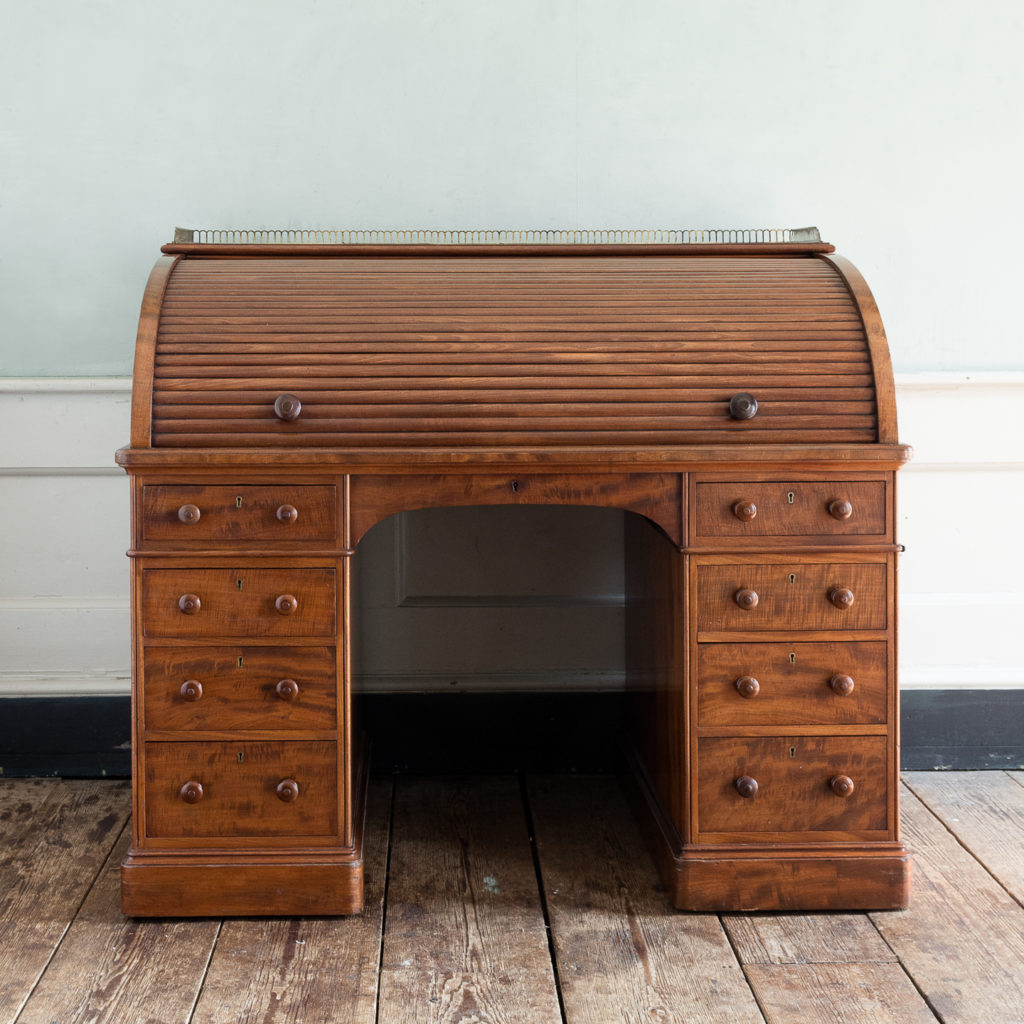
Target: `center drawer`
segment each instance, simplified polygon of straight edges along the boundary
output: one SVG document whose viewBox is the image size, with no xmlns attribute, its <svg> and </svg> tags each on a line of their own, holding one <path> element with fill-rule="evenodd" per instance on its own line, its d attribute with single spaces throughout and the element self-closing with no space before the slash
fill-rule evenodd
<svg viewBox="0 0 1024 1024">
<path fill-rule="evenodd" d="M 849 562 L 709 563 L 697 560 L 697 606 L 698 632 L 735 632 L 797 630 L 884 630 L 887 625 L 888 595 L 888 567 L 886 562 Z"/>
<path fill-rule="evenodd" d="M 334 638 L 336 630 L 336 571 L 332 568 L 289 569 L 269 568 L 206 569 L 145 569 L 142 574 L 143 631 L 147 637 L 187 638 L 226 637 L 313 637 Z"/>
<path fill-rule="evenodd" d="M 146 730 L 336 730 L 336 649 L 332 647 L 171 647 L 149 646 L 143 652 L 144 676 L 143 703 Z"/>
<path fill-rule="evenodd" d="M 334 742 L 161 742 L 145 744 L 145 807 L 147 836 L 154 838 L 184 837 L 205 838 L 289 836 L 331 836 L 337 832 L 337 762 Z"/>
</svg>

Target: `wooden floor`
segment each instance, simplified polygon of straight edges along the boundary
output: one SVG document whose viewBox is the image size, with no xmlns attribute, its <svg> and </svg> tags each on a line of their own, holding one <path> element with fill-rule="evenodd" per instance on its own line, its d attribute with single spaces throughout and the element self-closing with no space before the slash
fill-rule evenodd
<svg viewBox="0 0 1024 1024">
<path fill-rule="evenodd" d="M 401 777 L 374 782 L 369 815 L 367 912 L 359 918 L 137 921 L 119 915 L 117 870 L 128 843 L 129 789 L 123 782 L 38 780 L 0 781 L 0 1024 L 71 1024 L 75 1022 L 412 1024 L 416 1022 L 621 1024 L 898 1022 L 1024 1023 L 1024 772 L 907 773 L 903 789 L 904 836 L 915 853 L 914 906 L 909 912 L 794 915 L 695 915 L 669 910 L 614 780 L 607 777 L 477 777 L 459 780 Z"/>
</svg>

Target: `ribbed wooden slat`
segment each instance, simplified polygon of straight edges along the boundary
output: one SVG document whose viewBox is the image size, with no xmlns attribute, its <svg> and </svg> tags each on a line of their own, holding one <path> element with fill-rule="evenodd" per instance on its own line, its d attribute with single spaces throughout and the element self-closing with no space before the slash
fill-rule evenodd
<svg viewBox="0 0 1024 1024">
<path fill-rule="evenodd" d="M 172 273 L 163 300 L 154 358 L 152 434 L 154 446 L 227 446 L 440 447 L 648 444 L 871 442 L 878 436 L 871 358 L 857 305 L 832 264 L 809 255 L 619 257 L 591 256 L 495 257 L 184 257 Z M 757 395 L 761 407 L 754 420 L 734 421 L 727 412 L 729 397 L 743 390 Z M 302 398 L 300 419 L 284 424 L 273 413 L 274 398 L 287 391 Z"/>
</svg>

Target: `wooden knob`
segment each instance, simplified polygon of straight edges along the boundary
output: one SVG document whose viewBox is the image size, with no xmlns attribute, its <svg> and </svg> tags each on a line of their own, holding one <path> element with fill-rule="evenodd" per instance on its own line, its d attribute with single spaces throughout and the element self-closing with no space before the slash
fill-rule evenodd
<svg viewBox="0 0 1024 1024">
<path fill-rule="evenodd" d="M 193 615 L 200 611 L 201 607 L 201 600 L 198 595 L 187 593 L 180 597 L 178 603 L 179 610 L 184 614 L 189 615 Z"/>
<path fill-rule="evenodd" d="M 276 793 L 279 799 L 286 803 L 295 801 L 299 794 L 299 787 L 297 782 L 292 779 L 284 779 L 276 786 Z"/>
<path fill-rule="evenodd" d="M 297 682 L 291 679 L 282 679 L 275 685 L 275 692 L 280 699 L 287 701 L 292 701 L 296 699 L 299 693 L 299 688 Z"/>
<path fill-rule="evenodd" d="M 178 509 L 177 516 L 179 521 L 185 524 L 193 524 L 199 521 L 201 517 L 201 511 L 195 504 L 184 504 Z"/>
<path fill-rule="evenodd" d="M 732 396 L 729 403 L 729 414 L 733 419 L 742 420 L 751 419 L 756 416 L 758 409 L 758 404 L 756 399 L 751 393 L 739 393 Z"/>
<path fill-rule="evenodd" d="M 282 615 L 291 615 L 297 610 L 298 604 L 297 598 L 290 594 L 282 594 L 277 597 L 275 601 L 275 607 L 278 613 Z"/>
<path fill-rule="evenodd" d="M 732 506 L 732 510 L 735 517 L 744 522 L 750 522 L 756 517 L 758 509 L 754 502 L 747 500 L 741 499 Z"/>
<path fill-rule="evenodd" d="M 848 675 L 837 674 L 832 677 L 829 682 L 830 687 L 834 693 L 840 696 L 849 696 L 853 692 L 855 687 L 854 680 Z"/>
<path fill-rule="evenodd" d="M 759 681 L 755 678 L 746 674 L 735 681 L 735 685 L 736 689 L 741 696 L 745 698 L 752 698 L 757 696 L 760 691 Z"/>
<path fill-rule="evenodd" d="M 850 777 L 843 775 L 837 775 L 831 779 L 829 785 L 832 790 L 837 796 L 845 798 L 851 795 L 855 789 L 855 783 Z"/>
<path fill-rule="evenodd" d="M 202 784 L 197 781 L 191 780 L 181 786 L 179 793 L 180 798 L 185 802 L 189 804 L 194 804 L 203 799 L 204 793 Z"/>
<path fill-rule="evenodd" d="M 276 512 L 276 517 L 280 522 L 288 524 L 296 522 L 298 517 L 298 511 L 295 506 L 288 504 L 284 504 L 279 506 Z"/>
<path fill-rule="evenodd" d="M 827 507 L 829 514 L 834 518 L 838 520 L 845 520 L 850 518 L 853 513 L 853 506 L 848 500 L 842 499 L 835 499 L 829 503 Z"/>
<path fill-rule="evenodd" d="M 203 688 L 201 682 L 197 680 L 186 680 L 180 687 L 180 695 L 184 700 L 192 702 L 197 701 L 203 696 Z"/>
<path fill-rule="evenodd" d="M 742 797 L 747 798 L 752 798 L 758 791 L 758 784 L 756 780 L 749 776 L 741 776 L 735 780 L 735 788 Z"/>
<path fill-rule="evenodd" d="M 855 599 L 854 593 L 849 588 L 835 587 L 829 593 L 829 601 L 837 608 L 843 610 L 849 609 L 853 606 Z"/>
<path fill-rule="evenodd" d="M 744 610 L 751 610 L 757 607 L 759 600 L 758 594 L 752 589 L 743 588 L 736 591 L 734 595 L 734 599 L 737 605 Z"/>
<path fill-rule="evenodd" d="M 300 399 L 296 396 L 291 394 L 282 394 L 277 397 L 274 403 L 274 411 L 276 415 L 280 420 L 288 422 L 295 421 L 299 416 L 301 412 L 302 406 Z"/>
</svg>

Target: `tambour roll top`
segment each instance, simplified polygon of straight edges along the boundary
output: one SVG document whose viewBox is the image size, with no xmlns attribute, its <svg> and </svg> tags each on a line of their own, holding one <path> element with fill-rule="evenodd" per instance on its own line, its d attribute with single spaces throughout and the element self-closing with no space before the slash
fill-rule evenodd
<svg viewBox="0 0 1024 1024">
<path fill-rule="evenodd" d="M 773 444 L 849 444 L 896 443 L 892 383 L 884 335 L 870 294 L 857 272 L 824 244 L 781 243 L 772 245 L 380 246 L 168 245 L 151 278 L 138 339 L 133 447 L 164 448 L 328 447 L 350 449 L 446 449 Z"/>
</svg>

